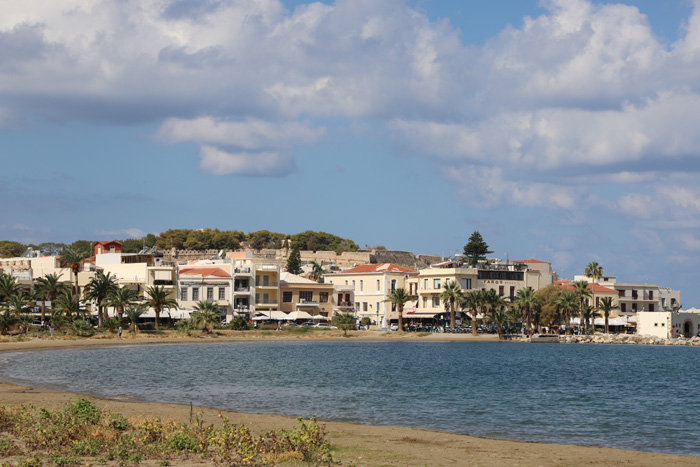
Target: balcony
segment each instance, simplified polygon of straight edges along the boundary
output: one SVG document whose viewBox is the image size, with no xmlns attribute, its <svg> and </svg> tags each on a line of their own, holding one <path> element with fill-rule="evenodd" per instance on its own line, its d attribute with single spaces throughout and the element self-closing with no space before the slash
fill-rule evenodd
<svg viewBox="0 0 700 467">
<path fill-rule="evenodd" d="M 234 274 L 251 274 L 252 270 L 250 267 L 247 267 L 243 268 L 234 268 Z"/>
<path fill-rule="evenodd" d="M 319 305 L 318 301 L 312 300 L 300 299 L 298 303 L 297 302 L 297 306 L 303 306 L 318 307 Z"/>
<path fill-rule="evenodd" d="M 249 293 L 250 291 L 250 287 L 237 287 L 234 289 L 234 293 Z"/>
<path fill-rule="evenodd" d="M 274 287 L 274 288 L 278 287 L 279 283 L 280 282 L 258 282 L 256 281 L 255 287 Z"/>
<path fill-rule="evenodd" d="M 255 301 L 256 305 L 276 305 L 278 304 L 278 300 L 276 299 L 261 299 Z"/>
<path fill-rule="evenodd" d="M 351 302 L 347 302 L 341 301 L 342 302 L 338 302 L 337 306 L 342 307 L 352 307 L 355 305 Z"/>
<path fill-rule="evenodd" d="M 153 283 L 153 285 L 158 286 L 172 286 L 174 285 L 174 281 L 170 280 L 154 280 Z"/>
</svg>

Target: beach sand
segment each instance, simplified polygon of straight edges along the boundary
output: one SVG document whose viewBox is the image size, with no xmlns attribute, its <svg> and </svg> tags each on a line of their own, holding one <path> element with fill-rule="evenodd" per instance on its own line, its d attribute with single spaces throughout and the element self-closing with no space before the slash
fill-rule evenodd
<svg viewBox="0 0 700 467">
<path fill-rule="evenodd" d="M 335 458 L 344 465 L 371 466 L 574 466 L 599 466 L 620 465 L 643 466 L 700 466 L 700 458 L 640 452 L 606 448 L 521 442 L 509 440 L 484 438 L 415 428 L 359 425 L 326 421 L 329 438 L 335 449 Z M 94 346 L 169 343 L 244 341 L 255 339 L 277 339 L 281 337 L 274 334 L 253 336 L 249 333 L 231 333 L 213 338 L 146 338 L 62 340 L 38 339 L 21 342 L 0 342 L 0 351 L 7 352 L 89 347 Z M 141 401 L 112 399 L 90 396 L 101 407 L 129 416 L 152 417 L 186 423 L 190 418 L 190 406 L 150 403 Z M 49 408 L 61 406 L 77 395 L 48 389 L 27 387 L 0 382 L 0 405 L 32 404 Z M 289 417 L 231 412 L 195 406 L 194 412 L 201 414 L 205 422 L 218 425 L 220 412 L 234 423 L 246 425 L 256 432 L 295 427 L 296 419 Z M 420 339 L 454 341 L 459 340 L 472 340 L 471 336 L 458 335 L 417 337 L 409 335 L 403 336 L 369 332 L 353 334 L 352 340 Z M 315 333 L 311 336 L 283 336 L 288 339 L 307 338 L 343 338 L 338 334 Z M 190 461 L 171 461 L 170 466 L 189 465 L 214 465 L 205 461 L 194 464 Z M 476 340 L 491 340 L 492 336 L 479 336 Z M 387 395 L 387 403 L 391 403 L 391 398 L 400 396 Z M 15 460 L 10 456 L 0 462 Z M 145 462 L 140 465 L 159 465 Z"/>
</svg>

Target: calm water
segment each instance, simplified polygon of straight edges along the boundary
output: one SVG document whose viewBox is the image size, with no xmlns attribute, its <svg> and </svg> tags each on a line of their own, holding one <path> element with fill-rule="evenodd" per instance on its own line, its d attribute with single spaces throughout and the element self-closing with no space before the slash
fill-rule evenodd
<svg viewBox="0 0 700 467">
<path fill-rule="evenodd" d="M 0 377 L 5 380 L 110 396 L 129 396 L 151 401 L 200 405 L 246 412 L 306 416 L 317 414 L 320 419 L 368 424 L 413 426 L 476 435 L 546 442 L 603 446 L 700 456 L 699 430 L 700 412 L 700 348 L 676 347 L 520 344 L 516 343 L 277 342 L 156 345 L 0 355 Z"/>
</svg>

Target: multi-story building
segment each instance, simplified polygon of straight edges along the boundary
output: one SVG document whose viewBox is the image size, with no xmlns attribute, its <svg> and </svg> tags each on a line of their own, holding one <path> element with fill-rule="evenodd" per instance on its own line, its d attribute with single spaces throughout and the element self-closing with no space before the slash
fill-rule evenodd
<svg viewBox="0 0 700 467">
<path fill-rule="evenodd" d="M 280 297 L 280 266 L 272 264 L 255 264 L 253 269 L 255 282 L 254 303 L 254 311 L 264 313 L 274 311 L 279 311 Z"/>
<path fill-rule="evenodd" d="M 227 320 L 232 319 L 233 315 L 232 297 L 233 279 L 230 272 L 232 264 L 225 262 L 210 262 L 204 261 L 196 264 L 181 267 L 178 276 L 178 301 L 181 317 L 187 318 L 199 301 L 210 301 L 216 304 L 221 316 Z"/>
<path fill-rule="evenodd" d="M 369 264 L 357 266 L 338 273 L 326 274 L 325 281 L 333 285 L 346 286 L 352 286 L 355 303 L 355 314 L 358 319 L 368 317 L 372 320 L 372 324 L 382 327 L 387 327 L 390 317 L 390 313 L 395 310 L 392 304 L 385 300 L 398 288 L 407 289 L 408 278 L 419 275 L 417 271 L 391 263 L 383 263 L 381 264 Z"/>
<path fill-rule="evenodd" d="M 292 319 L 312 319 L 319 316 L 330 319 L 333 315 L 333 294 L 334 288 L 333 284 L 320 283 L 286 272 L 282 272 L 280 278 L 280 288 L 282 299 L 280 307 L 280 311 L 287 313 Z"/>
</svg>

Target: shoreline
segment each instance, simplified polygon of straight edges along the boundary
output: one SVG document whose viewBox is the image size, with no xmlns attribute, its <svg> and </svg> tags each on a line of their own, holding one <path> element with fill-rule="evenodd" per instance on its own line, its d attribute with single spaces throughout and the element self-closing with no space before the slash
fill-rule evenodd
<svg viewBox="0 0 700 467">
<path fill-rule="evenodd" d="M 490 466 L 504 465 L 549 466 L 580 465 L 584 458 L 587 465 L 599 466 L 622 463 L 645 466 L 652 466 L 670 464 L 700 466 L 700 457 L 694 457 L 589 446 L 564 445 L 519 441 L 503 438 L 489 438 L 418 428 L 357 424 L 342 422 L 325 422 L 328 432 L 328 438 L 336 448 L 336 459 L 345 464 L 374 466 L 385 465 L 451 465 L 470 464 Z M 96 401 L 100 407 L 130 416 L 151 417 L 185 423 L 190 419 L 190 406 L 70 393 L 47 388 L 26 386 L 0 381 L 0 405 L 32 404 L 53 409 L 78 396 Z M 308 340 L 303 337 L 267 336 L 257 339 L 229 336 L 225 338 L 164 338 L 152 337 L 116 339 L 55 340 L 39 339 L 20 342 L 0 342 L 0 352 L 16 352 L 59 349 L 100 347 L 118 345 L 146 345 L 155 344 L 227 342 L 231 341 Z M 255 432 L 292 428 L 296 423 L 296 418 L 287 416 L 243 413 L 195 406 L 194 413 L 201 413 L 205 424 L 216 424 L 220 422 L 218 414 L 222 413 L 234 423 L 246 425 Z M 368 336 L 362 341 L 397 340 L 391 336 Z M 332 336 L 312 336 L 310 340 L 347 340 L 341 337 L 327 339 Z M 457 340 L 452 334 L 450 339 L 430 339 L 440 342 L 466 341 L 465 337 Z M 410 339 L 418 342 L 426 338 Z"/>
</svg>

